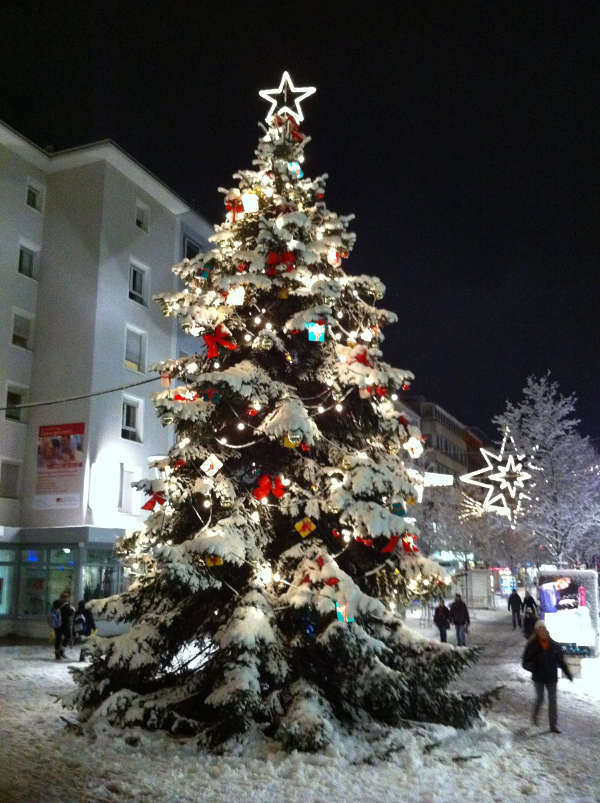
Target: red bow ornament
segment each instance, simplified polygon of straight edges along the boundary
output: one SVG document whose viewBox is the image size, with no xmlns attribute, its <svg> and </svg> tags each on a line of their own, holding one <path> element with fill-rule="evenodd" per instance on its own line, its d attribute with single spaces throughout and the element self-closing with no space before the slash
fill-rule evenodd
<svg viewBox="0 0 600 803">
<path fill-rule="evenodd" d="M 271 493 L 278 499 L 284 495 L 286 489 L 282 481 L 281 475 L 276 476 L 272 482 L 270 475 L 264 473 L 259 479 L 257 485 L 253 492 L 256 499 L 261 500 L 266 497 Z"/>
<path fill-rule="evenodd" d="M 230 330 L 222 324 L 219 324 L 216 328 L 214 334 L 210 334 L 202 335 L 208 349 L 207 354 L 207 358 L 216 358 L 218 355 L 218 345 L 231 351 L 237 350 L 238 346 L 227 339 L 231 334 Z"/>
<path fill-rule="evenodd" d="M 381 553 L 393 553 L 394 550 L 397 544 L 400 539 L 400 535 L 392 535 L 389 540 L 387 544 L 381 549 Z"/>
<path fill-rule="evenodd" d="M 367 348 L 363 346 L 357 349 L 349 362 L 357 362 L 362 364 L 368 367 L 372 367 L 373 363 L 369 361 Z"/>
<path fill-rule="evenodd" d="M 166 498 L 159 493 L 158 492 L 154 492 L 147 501 L 142 507 L 143 510 L 153 511 L 156 505 L 162 506 L 166 502 Z"/>
<path fill-rule="evenodd" d="M 305 136 L 300 132 L 298 124 L 292 116 L 286 116 L 276 115 L 275 120 L 278 127 L 283 127 L 287 123 L 289 126 L 288 130 L 292 139 L 297 142 L 302 142 Z"/>
<path fill-rule="evenodd" d="M 272 251 L 267 256 L 266 264 L 268 266 L 266 271 L 267 275 L 274 276 L 278 274 L 277 266 L 281 265 L 285 266 L 287 273 L 293 270 L 295 266 L 295 254 L 291 251 L 286 251 L 279 253 Z"/>
</svg>

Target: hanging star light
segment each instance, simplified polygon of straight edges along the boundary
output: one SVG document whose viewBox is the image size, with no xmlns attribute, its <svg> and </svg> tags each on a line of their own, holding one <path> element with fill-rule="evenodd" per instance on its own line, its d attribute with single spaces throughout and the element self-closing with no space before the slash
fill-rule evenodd
<svg viewBox="0 0 600 803">
<path fill-rule="evenodd" d="M 514 524 L 522 509 L 524 500 L 532 498 L 525 492 L 526 484 L 532 480 L 531 470 L 542 470 L 530 462 L 524 464 L 525 454 L 519 453 L 508 426 L 505 431 L 499 454 L 495 455 L 487 449 L 481 448 L 480 451 L 486 463 L 485 467 L 460 476 L 460 481 L 487 489 L 486 497 L 481 504 L 464 495 L 469 502 L 465 518 L 473 517 L 479 506 L 485 512 L 492 512 L 505 517 Z M 506 456 L 505 452 L 508 441 L 511 451 Z M 486 483 L 480 480 L 487 477 Z"/>
<path fill-rule="evenodd" d="M 276 115 L 281 115 L 286 114 L 293 118 L 297 124 L 303 121 L 304 117 L 299 103 L 316 92 L 316 87 L 294 87 L 291 77 L 288 71 L 284 71 L 278 88 L 274 89 L 259 90 L 259 96 L 270 102 L 271 106 L 265 119 L 268 125 Z M 288 92 L 294 96 L 295 109 L 288 107 Z M 282 96 L 280 99 L 276 96 Z M 278 105 L 281 99 L 281 105 Z"/>
</svg>

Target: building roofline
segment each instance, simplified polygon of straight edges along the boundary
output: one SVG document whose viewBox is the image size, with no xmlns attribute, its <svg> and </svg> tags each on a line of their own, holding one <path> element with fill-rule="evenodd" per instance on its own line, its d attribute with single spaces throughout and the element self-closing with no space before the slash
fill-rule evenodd
<svg viewBox="0 0 600 803">
<path fill-rule="evenodd" d="M 0 142 L 26 160 L 31 162 L 42 171 L 51 174 L 100 161 L 105 161 L 129 178 L 149 195 L 175 214 L 182 214 L 194 210 L 178 195 L 119 145 L 110 139 L 106 139 L 91 143 L 77 146 L 52 153 L 49 153 L 7 124 L 0 120 Z"/>
</svg>

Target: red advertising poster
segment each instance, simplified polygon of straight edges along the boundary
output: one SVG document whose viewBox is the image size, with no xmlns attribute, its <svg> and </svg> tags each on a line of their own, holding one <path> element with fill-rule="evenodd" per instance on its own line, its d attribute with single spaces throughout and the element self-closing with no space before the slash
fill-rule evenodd
<svg viewBox="0 0 600 803">
<path fill-rule="evenodd" d="M 78 508 L 81 502 L 84 459 L 84 423 L 41 426 L 38 433 L 37 472 L 34 508 L 41 509 Z"/>
</svg>

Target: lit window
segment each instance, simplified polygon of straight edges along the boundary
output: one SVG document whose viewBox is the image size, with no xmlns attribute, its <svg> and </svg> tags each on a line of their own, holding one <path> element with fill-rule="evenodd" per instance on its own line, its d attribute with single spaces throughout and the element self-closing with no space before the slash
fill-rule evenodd
<svg viewBox="0 0 600 803">
<path fill-rule="evenodd" d="M 140 201 L 136 201 L 136 210 L 135 223 L 138 228 L 146 232 L 149 230 L 150 211 L 148 206 Z"/>
<path fill-rule="evenodd" d="M 140 468 L 130 467 L 121 462 L 120 467 L 121 473 L 120 480 L 119 508 L 121 512 L 134 515 L 140 514 L 143 501 L 142 494 L 131 485 L 142 477 Z"/>
<path fill-rule="evenodd" d="M 0 497 L 7 498 L 17 498 L 18 494 L 19 476 L 19 464 L 3 461 L 0 464 Z"/>
<path fill-rule="evenodd" d="M 130 265 L 129 286 L 129 298 L 141 304 L 145 304 L 146 302 L 145 294 L 146 290 L 145 274 L 144 270 L 134 265 Z"/>
<path fill-rule="evenodd" d="M 136 400 L 126 399 L 123 401 L 122 414 L 122 425 L 121 434 L 122 438 L 132 441 L 141 442 L 141 438 L 139 428 L 139 404 Z"/>
<path fill-rule="evenodd" d="M 27 185 L 26 203 L 29 207 L 34 209 L 41 212 L 42 204 L 42 194 L 40 189 L 31 185 Z"/>
<path fill-rule="evenodd" d="M 18 406 L 26 402 L 26 393 L 25 389 L 9 385 L 7 389 L 6 400 L 6 408 L 5 415 L 6 419 L 10 420 L 23 422 L 25 419 L 25 411 Z"/>
<path fill-rule="evenodd" d="M 35 278 L 36 268 L 36 253 L 30 249 L 24 246 L 20 246 L 19 250 L 18 271 L 21 274 L 31 278 Z"/>
<path fill-rule="evenodd" d="M 144 335 L 141 333 L 127 327 L 126 332 L 125 365 L 128 369 L 138 372 L 144 372 Z"/>
<path fill-rule="evenodd" d="M 183 239 L 183 245 L 184 257 L 189 259 L 193 259 L 200 251 L 200 245 L 195 241 L 186 235 Z"/>
<path fill-rule="evenodd" d="M 32 321 L 30 318 L 18 313 L 14 313 L 12 339 L 12 344 L 27 349 L 31 349 L 32 335 Z"/>
</svg>

